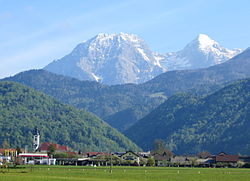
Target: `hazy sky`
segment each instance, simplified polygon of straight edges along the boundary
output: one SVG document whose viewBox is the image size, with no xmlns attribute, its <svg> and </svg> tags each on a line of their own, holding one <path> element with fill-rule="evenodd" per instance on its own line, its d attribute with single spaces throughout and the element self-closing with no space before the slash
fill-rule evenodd
<svg viewBox="0 0 250 181">
<path fill-rule="evenodd" d="M 144 39 L 152 50 L 162 53 L 180 50 L 190 41 L 195 38 L 198 34 L 203 33 L 207 34 L 226 48 L 245 48 L 250 47 L 250 0 L 180 0 L 119 0 L 0 0 L 0 78 L 6 77 L 25 70 L 37 68 L 41 68 L 54 60 L 62 57 L 67 54 L 79 43 L 92 37 L 101 32 L 106 33 L 117 33 L 122 32 L 129 33 L 133 33 Z"/>
</svg>

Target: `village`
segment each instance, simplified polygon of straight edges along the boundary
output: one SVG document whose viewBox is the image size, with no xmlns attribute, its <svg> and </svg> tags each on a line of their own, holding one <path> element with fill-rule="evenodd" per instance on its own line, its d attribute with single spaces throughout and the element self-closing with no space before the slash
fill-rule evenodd
<svg viewBox="0 0 250 181">
<path fill-rule="evenodd" d="M 250 156 L 232 155 L 223 152 L 213 155 L 206 151 L 198 153 L 194 155 L 176 155 L 168 150 L 156 150 L 145 152 L 135 152 L 131 151 L 121 152 L 80 152 L 82 151 L 75 152 L 70 149 L 66 146 L 53 143 L 46 142 L 40 144 L 40 136 L 38 132 L 33 136 L 33 150 L 34 151 L 30 152 L 26 149 L 14 148 L 0 148 L 0 163 L 1 167 L 5 167 L 9 165 L 64 165 L 87 166 L 91 166 L 95 167 L 102 166 L 147 166 L 170 167 L 206 167 L 213 168 L 217 167 L 232 168 L 250 168 Z"/>
</svg>

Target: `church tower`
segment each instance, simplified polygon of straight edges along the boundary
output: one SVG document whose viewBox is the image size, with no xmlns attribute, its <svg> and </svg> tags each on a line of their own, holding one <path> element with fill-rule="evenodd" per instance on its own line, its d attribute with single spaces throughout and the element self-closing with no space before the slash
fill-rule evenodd
<svg viewBox="0 0 250 181">
<path fill-rule="evenodd" d="M 33 149 L 35 153 L 38 149 L 40 145 L 40 136 L 38 131 L 38 129 L 36 133 L 33 137 Z"/>
</svg>

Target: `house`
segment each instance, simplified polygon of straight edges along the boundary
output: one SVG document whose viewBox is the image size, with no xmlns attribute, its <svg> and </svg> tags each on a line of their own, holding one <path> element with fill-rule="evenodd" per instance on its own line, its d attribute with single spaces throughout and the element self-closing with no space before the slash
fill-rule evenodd
<svg viewBox="0 0 250 181">
<path fill-rule="evenodd" d="M 121 158 L 122 155 L 126 153 L 127 152 L 114 152 L 114 156 L 115 155 L 120 158 Z"/>
<path fill-rule="evenodd" d="M 137 165 L 141 164 L 140 163 L 140 156 L 137 154 L 131 151 L 127 151 L 127 152 L 121 155 L 121 158 L 122 160 L 131 162 Z"/>
<path fill-rule="evenodd" d="M 152 155 L 154 158 L 156 167 L 157 166 L 168 166 L 170 164 L 170 160 L 173 156 L 173 153 L 172 152 L 168 150 L 165 150 L 159 153 L 160 152 L 153 152 Z"/>
<path fill-rule="evenodd" d="M 116 161 L 118 157 L 114 154 L 102 152 L 87 152 L 83 154 L 83 157 L 87 158 L 87 162 L 85 159 L 85 164 L 92 166 L 107 166 L 111 164 L 112 161 L 112 164 L 115 164 L 115 160 Z M 119 162 L 118 160 L 117 162 Z"/>
<path fill-rule="evenodd" d="M 239 156 L 239 165 L 245 168 L 250 168 L 250 156 Z"/>
<path fill-rule="evenodd" d="M 232 167 L 236 167 L 237 165 L 238 160 L 239 162 L 239 156 L 237 155 L 229 155 L 223 152 L 220 153 L 214 157 L 214 161 L 216 165 L 216 166 L 223 167 L 227 166 Z"/>
<path fill-rule="evenodd" d="M 248 156 L 239 156 L 239 161 L 240 161 L 244 163 L 250 163 L 250 157 Z"/>
<path fill-rule="evenodd" d="M 154 157 L 156 167 L 157 166 L 168 166 L 170 162 L 170 158 L 160 154 L 156 154 L 152 157 Z"/>
<path fill-rule="evenodd" d="M 0 149 L 0 162 L 4 162 L 5 161 L 9 162 L 14 160 L 14 159 L 17 155 L 17 150 L 15 149 Z"/>
<path fill-rule="evenodd" d="M 190 163 L 189 159 L 185 156 L 173 156 L 171 159 L 170 157 L 170 161 L 172 165 L 181 166 L 185 166 L 190 165 Z"/>
<path fill-rule="evenodd" d="M 99 156 L 99 157 L 102 156 L 109 156 L 112 154 L 101 152 L 86 152 L 88 153 L 84 153 L 85 157 L 91 158 L 95 158 Z"/>
<path fill-rule="evenodd" d="M 9 156 L 13 157 L 17 156 L 17 150 L 15 149 L 0 149 L 0 155 Z"/>
<path fill-rule="evenodd" d="M 149 158 L 151 153 L 150 151 L 146 152 L 138 152 L 137 154 L 144 158 Z"/>
<path fill-rule="evenodd" d="M 42 165 L 55 165 L 56 161 L 56 159 L 53 159 L 49 158 L 48 154 L 40 153 L 21 153 L 17 156 L 22 159 L 23 163 L 24 164 L 28 164 L 33 165 L 37 164 Z"/>
<path fill-rule="evenodd" d="M 198 158 L 196 161 L 197 165 L 200 167 L 211 167 L 214 162 L 213 158 L 209 157 L 205 158 Z"/>
<path fill-rule="evenodd" d="M 40 152 L 48 152 L 49 150 L 51 145 L 53 145 L 55 149 L 55 152 L 68 152 L 70 151 L 68 147 L 66 146 L 61 145 L 53 143 L 45 142 L 44 144 L 43 142 L 39 148 Z"/>
</svg>

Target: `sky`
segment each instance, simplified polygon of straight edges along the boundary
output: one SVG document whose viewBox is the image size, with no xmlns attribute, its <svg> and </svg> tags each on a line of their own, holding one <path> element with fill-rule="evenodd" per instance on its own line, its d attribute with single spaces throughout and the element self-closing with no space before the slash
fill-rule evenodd
<svg viewBox="0 0 250 181">
<path fill-rule="evenodd" d="M 240 48 L 245 49 L 250 47 L 250 0 L 180 0 L 176 1 L 172 0 L 34 0 L 0 0 L 0 78 L 8 77 L 25 70 L 42 68 L 54 60 L 59 59 L 71 52 L 76 45 L 91 38 L 99 33 L 120 33 L 120 32 L 137 34 L 140 38 L 144 40 L 152 50 L 160 53 L 164 53 L 181 50 L 187 44 L 201 33 L 206 34 L 226 48 Z"/>
</svg>

